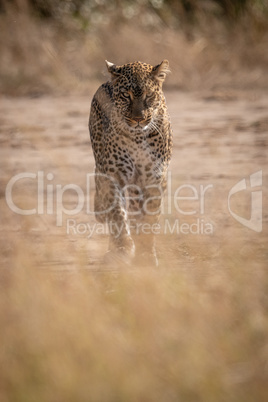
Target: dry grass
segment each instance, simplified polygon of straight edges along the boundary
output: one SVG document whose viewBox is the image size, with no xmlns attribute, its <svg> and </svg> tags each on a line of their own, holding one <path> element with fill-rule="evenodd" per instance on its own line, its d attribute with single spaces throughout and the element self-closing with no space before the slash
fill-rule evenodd
<svg viewBox="0 0 268 402">
<path fill-rule="evenodd" d="M 99 270 L 99 262 L 107 247 L 108 238 L 97 234 L 91 238 L 66 233 L 66 215 L 62 228 L 56 228 L 56 215 L 21 216 L 9 210 L 5 198 L 5 187 L 12 176 L 22 172 L 54 172 L 53 185 L 75 183 L 85 190 L 85 174 L 93 170 L 93 159 L 89 144 L 86 125 L 89 106 L 89 98 L 6 99 L 2 101 L 0 165 L 2 170 L 0 198 L 1 217 L 0 246 L 0 402 L 6 402 L 149 401 L 220 402 L 267 402 L 268 362 L 267 195 L 266 109 L 267 95 L 263 92 L 259 98 L 237 94 L 237 100 L 202 99 L 199 95 L 174 93 L 167 93 L 174 130 L 174 155 L 171 166 L 173 191 L 185 182 L 195 185 L 213 183 L 214 189 L 207 198 L 205 219 L 213 222 L 215 232 L 212 236 L 160 235 L 157 240 L 161 268 L 155 271 L 142 266 L 131 269 L 108 271 Z M 243 227 L 228 214 L 226 201 L 229 189 L 238 181 L 259 169 L 263 169 L 263 233 L 257 233 Z M 22 208 L 33 208 L 36 204 L 36 181 L 27 179 L 17 183 L 14 189 L 14 202 Z M 95 223 L 84 209 L 75 219 L 79 222 Z M 171 219 L 178 217 L 185 223 L 197 217 L 176 215 L 173 207 Z M 243 194 L 235 202 L 245 208 Z M 77 200 L 69 195 L 67 209 Z M 189 207 L 198 209 L 198 205 L 191 203 Z M 248 212 L 238 208 L 237 213 Z"/>
<path fill-rule="evenodd" d="M 72 18 L 42 19 L 32 16 L 26 1 L 16 2 L 17 8 L 8 7 L 6 2 L 6 14 L 0 14 L 0 49 L 1 53 L 0 66 L 0 92 L 10 95 L 30 95 L 35 96 L 47 93 L 59 94 L 66 93 L 87 94 L 89 89 L 96 86 L 96 81 L 103 82 L 106 71 L 103 60 L 107 59 L 118 64 L 139 60 L 154 64 L 166 58 L 170 61 L 172 73 L 168 85 L 172 88 L 180 88 L 188 90 L 204 88 L 208 89 L 228 87 L 237 88 L 260 88 L 267 87 L 267 70 L 268 66 L 267 51 L 268 36 L 266 14 L 258 18 L 258 12 L 252 19 L 248 16 L 236 23 L 224 23 L 204 12 L 199 19 L 199 26 L 183 24 L 183 29 L 173 28 L 169 20 L 164 23 L 155 13 L 135 16 L 127 21 L 117 21 L 115 13 L 101 9 L 106 22 L 94 27 L 83 28 L 82 20 Z"/>
<path fill-rule="evenodd" d="M 112 35 L 106 29 L 85 35 L 74 27 L 62 32 L 57 25 L 29 18 L 27 12 L 14 14 L 0 15 L 0 92 L 10 95 L 40 95 L 44 93 L 85 93 L 87 97 L 2 99 L 0 114 L 0 166 L 3 173 L 0 182 L 1 229 L 0 234 L 0 402 L 179 402 L 266 402 L 268 391 L 268 310 L 267 245 L 267 92 L 220 91 L 191 94 L 177 92 L 167 93 L 174 131 L 174 155 L 171 168 L 175 188 L 184 183 L 200 184 L 213 183 L 214 190 L 206 205 L 206 217 L 214 223 L 214 236 L 163 236 L 159 238 L 160 270 L 154 270 L 143 267 L 109 271 L 98 270 L 100 257 L 107 247 L 107 239 L 97 235 L 91 239 L 66 234 L 66 227 L 55 228 L 55 216 L 18 216 L 8 208 L 5 198 L 5 187 L 12 176 L 22 172 L 54 172 L 53 185 L 75 183 L 84 188 L 86 172 L 92 172 L 94 164 L 88 140 L 87 125 L 91 88 L 97 89 L 97 81 L 103 81 L 104 58 L 120 64 L 135 59 L 154 63 L 168 57 L 173 72 L 168 81 L 171 88 L 267 88 L 267 33 L 255 31 L 244 36 L 243 31 L 232 28 L 226 37 L 216 30 L 215 39 L 203 34 L 196 34 L 189 39 L 184 33 L 163 26 L 156 30 L 141 30 L 134 35 L 133 22 L 122 26 Z M 263 233 L 256 233 L 240 226 L 228 213 L 226 201 L 228 192 L 234 184 L 258 170 L 263 170 Z M 26 208 L 32 208 L 36 200 L 36 183 L 27 181 L 16 187 L 15 201 Z M 84 210 L 77 218 L 81 223 L 90 221 Z M 237 200 L 238 205 L 244 206 L 242 198 Z"/>
<path fill-rule="evenodd" d="M 1 378 L 0 400 L 16 402 L 55 401 L 225 401 L 265 401 L 267 397 L 268 355 L 268 319 L 267 302 L 268 286 L 266 270 L 239 266 L 227 260 L 225 266 L 215 270 L 207 269 L 205 264 L 199 264 L 199 271 L 165 268 L 158 271 L 141 269 L 95 273 L 83 270 L 72 273 L 51 273 L 34 270 L 25 252 L 20 250 L 12 268 L 1 271 L 1 295 L 0 312 L 1 346 L 0 352 Z"/>
</svg>

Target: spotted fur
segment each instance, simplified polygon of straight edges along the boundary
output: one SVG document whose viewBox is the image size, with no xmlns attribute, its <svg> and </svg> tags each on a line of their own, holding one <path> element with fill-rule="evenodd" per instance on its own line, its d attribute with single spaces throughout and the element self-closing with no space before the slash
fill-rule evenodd
<svg viewBox="0 0 268 402">
<path fill-rule="evenodd" d="M 95 171 L 96 192 L 95 197 L 95 214 L 98 221 L 109 224 L 110 232 L 110 253 L 115 253 L 130 257 L 135 255 L 135 246 L 128 219 L 145 222 L 151 225 L 158 222 L 160 216 L 161 204 L 166 184 L 166 175 L 171 156 L 172 146 L 172 137 L 170 121 L 164 95 L 162 89 L 162 85 L 168 72 L 168 61 L 164 60 L 161 64 L 154 67 L 148 64 L 136 62 L 119 66 L 106 62 L 111 79 L 99 88 L 93 98 L 90 112 L 89 127 L 92 146 L 96 164 Z M 147 249 L 143 247 L 143 255 L 149 256 L 157 264 L 155 252 L 153 235 L 140 243 L 147 244 Z"/>
</svg>

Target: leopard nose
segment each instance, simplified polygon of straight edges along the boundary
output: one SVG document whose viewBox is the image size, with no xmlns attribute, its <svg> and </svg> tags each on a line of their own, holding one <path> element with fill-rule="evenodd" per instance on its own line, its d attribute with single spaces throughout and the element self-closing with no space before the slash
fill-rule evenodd
<svg viewBox="0 0 268 402">
<path fill-rule="evenodd" d="M 134 117 L 133 120 L 139 123 L 140 122 L 144 120 L 142 117 Z"/>
</svg>

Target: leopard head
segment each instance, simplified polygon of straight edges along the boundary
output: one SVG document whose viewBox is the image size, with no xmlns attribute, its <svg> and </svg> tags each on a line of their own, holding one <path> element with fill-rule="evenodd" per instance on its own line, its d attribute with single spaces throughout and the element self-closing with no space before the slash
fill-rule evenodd
<svg viewBox="0 0 268 402">
<path fill-rule="evenodd" d="M 158 113 L 164 102 L 164 96 L 162 90 L 162 85 L 169 70 L 169 64 L 166 59 L 159 64 L 155 66 L 139 62 L 136 62 L 119 66 L 106 61 L 107 68 L 111 76 L 111 84 L 113 88 L 113 100 L 119 114 L 128 126 L 137 129 L 142 129 L 146 128 Z"/>
</svg>

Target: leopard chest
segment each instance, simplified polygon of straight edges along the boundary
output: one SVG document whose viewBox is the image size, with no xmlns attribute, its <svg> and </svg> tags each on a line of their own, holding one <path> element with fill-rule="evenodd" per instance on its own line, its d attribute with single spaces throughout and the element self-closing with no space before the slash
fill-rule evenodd
<svg viewBox="0 0 268 402">
<path fill-rule="evenodd" d="M 158 158 L 156 150 L 149 144 L 144 132 L 134 138 L 126 136 L 117 136 L 110 139 L 107 149 L 106 157 L 107 173 L 120 179 L 124 184 L 137 184 L 142 186 L 148 183 L 154 183 L 158 181 L 163 172 L 163 165 L 160 157 Z"/>
</svg>

